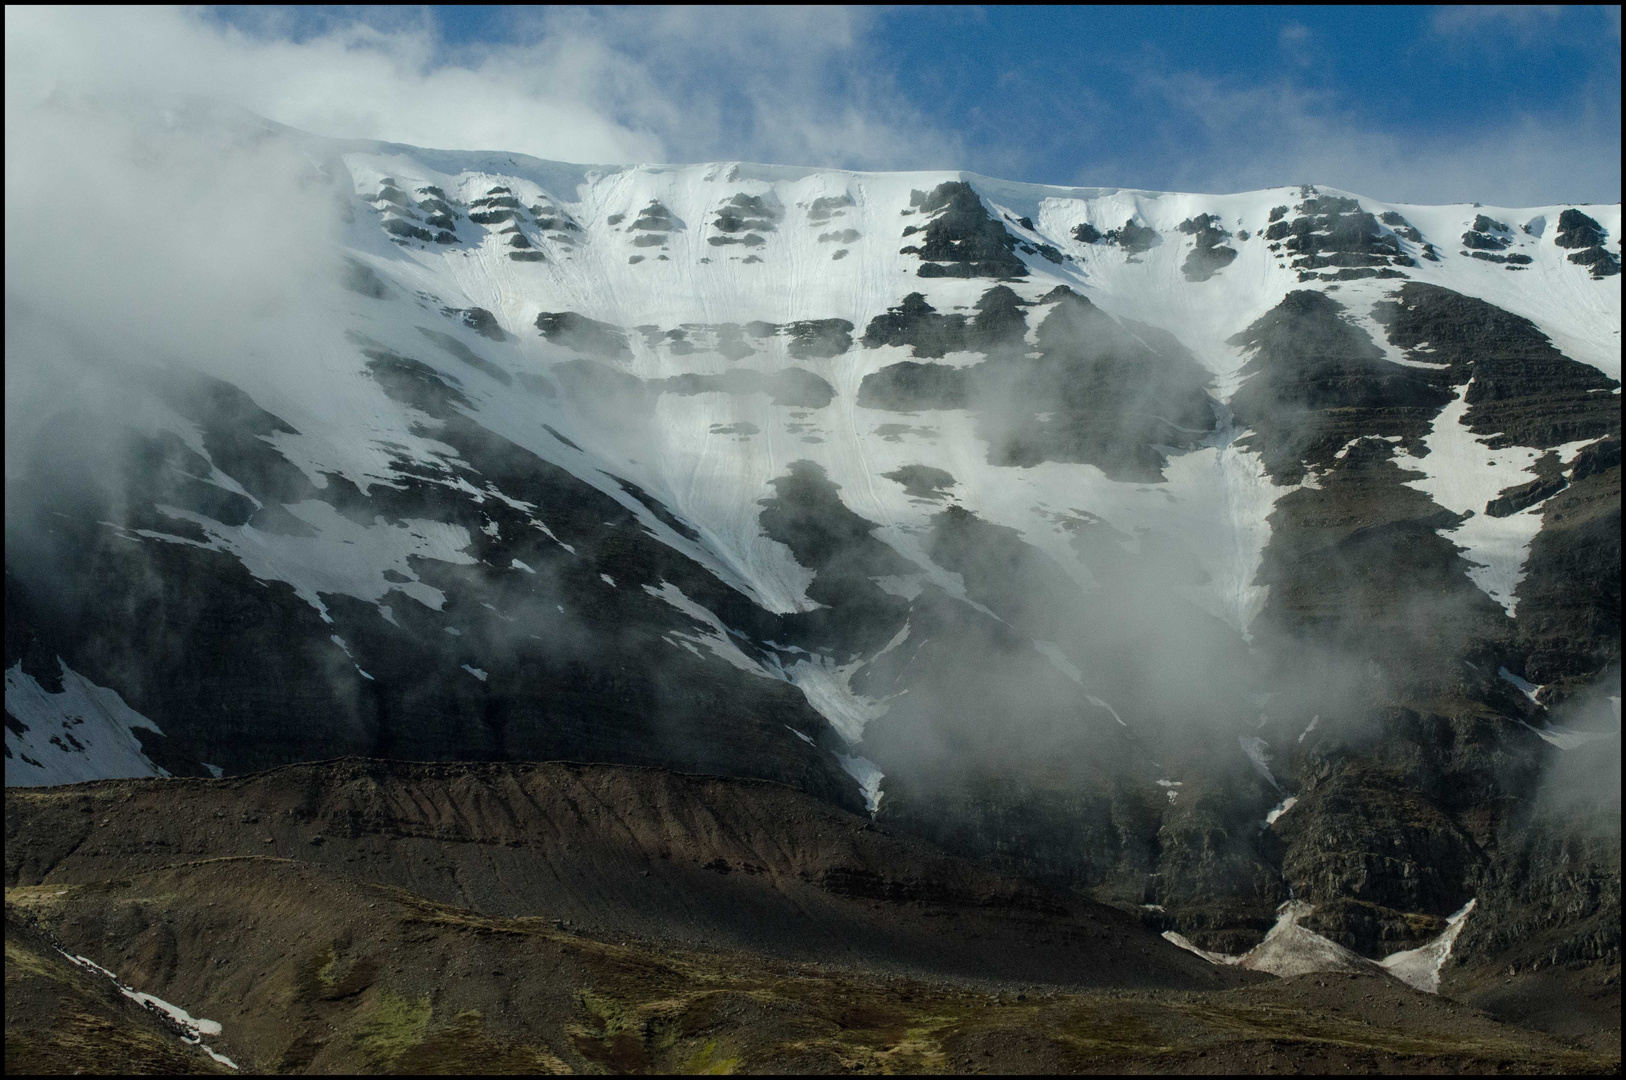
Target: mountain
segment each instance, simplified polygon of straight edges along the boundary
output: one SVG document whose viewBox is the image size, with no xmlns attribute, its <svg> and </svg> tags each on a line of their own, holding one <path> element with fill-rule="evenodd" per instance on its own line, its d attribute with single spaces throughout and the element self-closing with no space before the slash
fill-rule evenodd
<svg viewBox="0 0 1626 1080">
<path fill-rule="evenodd" d="M 588 761 L 777 782 L 995 869 L 1113 904 L 1212 953 L 1242 954 L 1262 942 L 1286 900 L 1311 905 L 1297 926 L 1370 960 L 1428 945 L 1472 899 L 1440 986 L 1517 1013 L 1555 990 L 1619 1015 L 1620 206 L 1402 206 L 1317 186 L 1219 196 L 1021 185 L 963 173 L 873 174 L 741 164 L 596 167 L 316 137 L 241 117 L 214 131 L 221 146 L 282 152 L 299 167 L 285 193 L 245 190 L 196 210 L 200 222 L 253 222 L 218 234 L 176 215 L 143 223 L 157 245 L 269 280 L 250 331 L 157 284 L 150 309 L 108 318 L 96 298 L 34 295 L 8 271 L 7 370 L 37 372 L 51 389 L 7 428 L 7 786 L 147 775 L 221 776 L 349 755 L 415 761 Z"/>
</svg>

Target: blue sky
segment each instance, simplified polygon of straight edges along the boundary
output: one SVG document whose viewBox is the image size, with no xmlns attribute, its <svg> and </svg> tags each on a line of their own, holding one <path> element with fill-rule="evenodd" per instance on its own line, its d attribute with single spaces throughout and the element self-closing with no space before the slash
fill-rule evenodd
<svg viewBox="0 0 1626 1080">
<path fill-rule="evenodd" d="M 1032 182 L 1215 191 L 1314 181 L 1390 200 L 1520 205 L 1620 199 L 1620 17 L 1618 8 L 1420 7 L 707 9 L 342 7 L 150 9 L 114 23 L 52 15 L 59 32 L 99 41 L 104 69 L 138 46 L 166 72 L 164 89 L 221 96 L 285 123 L 326 134 L 381 138 L 452 148 L 506 149 L 566 160 L 614 162 L 738 159 L 875 169 L 963 169 Z M 8 100 L 13 92 L 13 18 L 8 8 Z"/>
</svg>

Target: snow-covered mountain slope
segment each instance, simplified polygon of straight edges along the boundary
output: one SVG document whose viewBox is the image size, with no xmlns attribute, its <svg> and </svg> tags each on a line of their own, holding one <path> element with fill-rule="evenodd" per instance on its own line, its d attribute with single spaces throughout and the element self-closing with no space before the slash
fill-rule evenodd
<svg viewBox="0 0 1626 1080">
<path fill-rule="evenodd" d="M 1619 207 L 1410 207 L 1313 186 L 1223 196 L 1041 187 L 958 173 L 872 174 L 726 163 L 608 168 L 320 139 L 267 125 L 254 138 L 289 141 L 308 164 L 307 187 L 332 195 L 331 275 L 265 345 L 179 362 L 144 356 L 106 374 L 117 409 L 64 399 L 8 469 L 8 668 L 18 663 L 16 717 L 51 695 L 25 673 L 59 662 L 163 731 L 140 744 L 152 766 L 180 774 L 357 753 L 402 758 L 569 758 L 641 762 L 782 780 L 918 829 L 945 843 L 1160 911 L 1206 947 L 1236 952 L 1258 940 L 1290 881 L 1341 947 L 1395 950 L 1465 903 L 1484 854 L 1462 818 L 1540 773 L 1546 712 L 1619 661 Z M 1370 788 L 1388 799 L 1398 848 L 1380 870 L 1362 863 L 1363 825 L 1324 831 Z M 8 370 L 56 330 L 8 302 Z M 24 735 L 8 733 L 8 783 L 53 782 L 23 759 Z M 1424 761 L 1402 782 L 1393 761 L 1346 757 L 1357 743 Z M 1302 800 L 1262 832 L 1257 822 L 1290 792 Z M 1324 873 L 1329 857 L 1366 867 L 1352 877 Z"/>
</svg>

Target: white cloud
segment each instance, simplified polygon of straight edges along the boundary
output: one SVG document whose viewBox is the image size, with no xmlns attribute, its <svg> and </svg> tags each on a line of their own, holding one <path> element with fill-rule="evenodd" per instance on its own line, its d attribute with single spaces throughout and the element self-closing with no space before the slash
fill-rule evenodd
<svg viewBox="0 0 1626 1080">
<path fill-rule="evenodd" d="M 1522 40 L 1527 40 L 1553 26 L 1563 14 L 1563 6 L 1551 5 L 1448 5 L 1436 8 L 1432 21 L 1434 31 L 1446 36 L 1477 35 L 1485 32 L 1508 33 Z"/>
<path fill-rule="evenodd" d="M 1155 170 L 1163 184 L 1178 190 L 1235 191 L 1298 183 L 1323 184 L 1395 202 L 1437 203 L 1478 201 L 1505 206 L 1543 205 L 1559 201 L 1612 201 L 1619 198 L 1620 170 L 1618 120 L 1581 110 L 1559 122 L 1533 115 L 1512 115 L 1474 130 L 1452 134 L 1388 131 L 1375 119 L 1341 104 L 1335 96 L 1284 80 L 1270 85 L 1243 85 L 1193 74 L 1146 70 L 1136 79 L 1140 91 L 1163 108 L 1166 133 L 1161 145 L 1149 139 L 1141 145 L 1142 160 L 1113 163 L 1125 170 Z M 1094 175 L 1079 180 L 1086 183 L 1108 182 Z"/>
<path fill-rule="evenodd" d="M 862 12 L 798 8 L 580 10 L 513 16 L 514 43 L 445 49 L 431 24 L 410 17 L 369 25 L 332 19 L 319 33 L 295 39 L 276 11 L 261 18 L 263 33 L 248 34 L 185 9 L 6 8 L 7 114 L 60 88 L 109 96 L 193 94 L 228 101 L 288 125 L 318 134 L 397 141 L 444 149 L 502 149 L 565 161 L 608 163 L 736 157 L 791 163 L 887 168 L 950 164 L 960 149 L 956 140 L 928 129 L 893 90 L 865 42 L 868 16 Z"/>
</svg>

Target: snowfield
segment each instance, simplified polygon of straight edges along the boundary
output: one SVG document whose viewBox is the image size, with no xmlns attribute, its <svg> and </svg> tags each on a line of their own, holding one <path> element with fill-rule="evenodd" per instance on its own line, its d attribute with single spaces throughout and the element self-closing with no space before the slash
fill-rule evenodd
<svg viewBox="0 0 1626 1080">
<path fill-rule="evenodd" d="M 1072 540 L 1081 520 L 1103 524 L 1129 552 L 1153 543 L 1201 567 L 1179 595 L 1246 637 L 1268 594 L 1256 580 L 1276 503 L 1294 487 L 1276 484 L 1227 418 L 1196 449 L 1170 452 L 1162 483 L 1117 481 L 1092 464 L 995 465 L 970 411 L 947 409 L 904 415 L 858 405 L 863 378 L 914 355 L 908 346 L 860 344 L 868 323 L 916 291 L 941 313 L 968 313 L 993 282 L 984 278 L 922 277 L 905 230 L 921 223 L 920 193 L 965 180 L 1022 247 L 1027 276 L 1010 282 L 1036 328 L 1064 285 L 1137 332 L 1167 331 L 1205 368 L 1222 415 L 1250 357 L 1228 341 L 1300 288 L 1330 291 L 1399 367 L 1427 365 L 1388 346 L 1370 312 L 1400 281 L 1306 282 L 1262 236 L 1275 210 L 1305 201 L 1299 187 L 1216 195 L 1015 184 L 961 172 L 882 174 L 727 163 L 618 167 L 575 166 L 498 153 L 454 153 L 279 132 L 294 140 L 348 206 L 340 253 L 368 285 L 301 315 L 294 340 L 278 344 L 301 363 L 234 361 L 217 371 L 294 429 L 261 435 L 319 488 L 342 476 L 362 492 L 402 484 L 401 462 L 468 498 L 523 508 L 538 533 L 551 537 L 550 508 L 453 475 L 457 451 L 434 438 L 436 422 L 385 394 L 368 372 L 362 349 L 412 358 L 457 388 L 477 424 L 575 475 L 634 513 L 645 529 L 772 613 L 809 611 L 812 573 L 762 530 L 759 506 L 794 461 L 815 462 L 879 539 L 919 570 L 882 586 L 909 597 L 927 583 L 965 599 L 964 583 L 927 554 L 928 523 L 948 505 L 962 506 L 1041 551 L 1086 591 L 1099 587 L 1102 572 Z M 1352 198 L 1373 215 L 1398 214 L 1437 249 L 1438 260 L 1418 257 L 1405 276 L 1476 296 L 1531 320 L 1568 356 L 1619 378 L 1620 278 L 1594 279 L 1554 242 L 1561 207 L 1400 206 L 1322 188 L 1320 196 Z M 358 520 L 317 499 L 287 506 L 299 527 L 278 535 L 170 507 L 178 532 L 143 531 L 144 542 L 196 544 L 179 526 L 192 525 L 261 580 L 285 582 L 327 619 L 326 594 L 360 598 L 393 623 L 392 602 L 442 610 L 443 593 L 417 580 L 412 559 L 470 566 L 468 530 L 429 519 Z M 1520 447 L 1491 451 L 1459 424 L 1465 385 L 1434 426 L 1427 457 L 1401 457 L 1415 487 L 1469 519 L 1449 535 L 1476 565 L 1472 580 L 1511 613 L 1542 503 L 1501 519 L 1484 515 L 1484 502 L 1527 479 L 1537 453 Z M 108 704 L 72 672 L 64 695 L 49 695 L 17 668 L 7 672 L 7 702 L 31 728 L 14 746 L 40 765 L 8 758 L 8 783 L 151 772 L 128 729 L 151 723 Z M 797 686 L 849 743 L 888 705 L 853 692 L 849 668 L 817 655 L 773 658 L 742 648 L 719 616 L 668 583 L 651 592 L 705 628 L 667 642 Z M 545 339 L 537 318 L 564 312 L 604 325 L 594 363 L 631 387 L 587 403 L 570 390 L 583 347 Z M 750 370 L 770 378 L 793 369 L 813 373 L 834 395 L 824 407 L 779 402 L 770 392 L 683 388 L 665 381 Z M 1510 224 L 1513 250 L 1531 260 L 1520 272 L 1459 253 L 1456 238 L 1482 214 Z M 1206 213 L 1225 232 L 1235 260 L 1204 281 L 1181 271 L 1193 247 L 1181 225 Z M 853 343 L 830 356 L 806 351 L 792 324 L 842 319 Z M 70 714 L 86 716 L 85 753 L 47 750 L 33 733 Z M 922 465 L 954 477 L 941 499 L 919 499 L 885 474 Z M 1132 222 L 1157 234 L 1145 251 L 1077 238 L 1084 225 L 1104 234 Z M 1087 688 L 1094 682 L 1053 644 L 1033 643 L 1061 674 Z M 432 235 L 431 199 L 460 208 L 440 242 L 411 238 Z M 1584 208 L 1615 239 L 1621 226 L 1619 205 Z M 209 454 L 184 420 L 156 417 L 204 458 Z M 625 490 L 632 481 L 686 527 L 678 528 Z M 723 227 L 730 206 L 755 219 L 746 238 Z M 490 315 L 484 329 L 447 315 L 478 309 Z M 1262 745 L 1243 747 L 1272 784 Z M 965 367 L 981 357 L 952 351 L 940 362 Z"/>
</svg>

